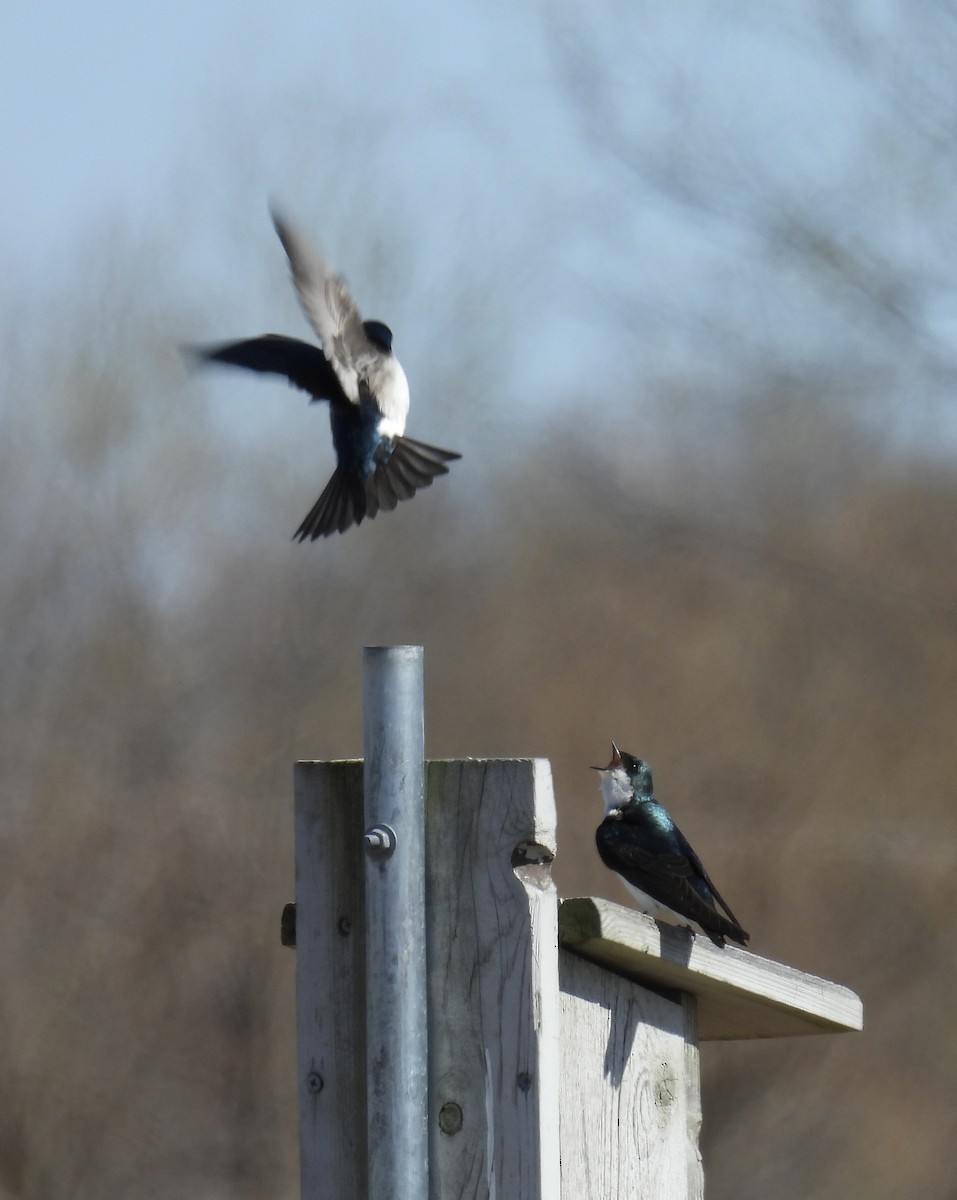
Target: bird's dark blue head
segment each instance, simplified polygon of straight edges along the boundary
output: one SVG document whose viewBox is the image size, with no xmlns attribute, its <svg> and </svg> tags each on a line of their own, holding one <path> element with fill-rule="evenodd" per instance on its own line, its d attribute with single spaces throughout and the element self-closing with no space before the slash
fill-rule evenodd
<svg viewBox="0 0 957 1200">
<path fill-rule="evenodd" d="M 391 353 L 393 337 L 391 329 L 383 323 L 375 320 L 363 321 L 363 329 L 369 340 L 386 353 Z"/>
<path fill-rule="evenodd" d="M 652 771 L 650 765 L 643 760 L 623 751 L 619 751 L 613 742 L 613 763 L 617 756 L 618 764 L 625 770 L 632 782 L 633 788 L 636 795 L 653 795 Z"/>
<path fill-rule="evenodd" d="M 611 772 L 616 772 L 627 777 L 634 795 L 653 797 L 653 789 L 651 768 L 648 763 L 624 751 L 620 751 L 613 741 L 612 746 L 612 759 L 606 768 L 594 767 L 606 777 Z"/>
</svg>

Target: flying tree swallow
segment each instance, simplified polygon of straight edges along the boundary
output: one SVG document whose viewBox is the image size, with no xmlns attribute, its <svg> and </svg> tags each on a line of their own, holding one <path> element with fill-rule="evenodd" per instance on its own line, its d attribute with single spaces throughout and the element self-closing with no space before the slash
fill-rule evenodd
<svg viewBox="0 0 957 1200">
<path fill-rule="evenodd" d="M 273 222 L 287 255 L 300 305 L 320 340 L 321 347 L 290 337 L 270 333 L 246 340 L 196 348 L 193 352 L 203 361 L 222 363 L 286 377 L 291 384 L 310 394 L 311 402 L 328 401 L 337 467 L 321 496 L 293 536 L 301 542 L 340 533 L 383 510 L 389 511 L 449 470 L 446 464 L 462 456 L 412 439 L 404 434 L 410 399 L 407 377 L 392 350 L 392 331 L 380 321 L 363 321 L 342 277 L 332 271 L 319 250 L 274 211 Z"/>
<path fill-rule="evenodd" d="M 653 917 L 679 923 L 696 922 L 714 943 L 723 947 L 726 938 L 744 945 L 749 937 L 712 882 L 694 850 L 654 795 L 651 768 L 646 762 L 618 749 L 612 742 L 613 757 L 607 768 L 593 768 L 601 773 L 600 790 L 605 807 L 605 817 L 595 834 L 598 852 L 605 865 L 618 873 L 644 910 Z"/>
</svg>

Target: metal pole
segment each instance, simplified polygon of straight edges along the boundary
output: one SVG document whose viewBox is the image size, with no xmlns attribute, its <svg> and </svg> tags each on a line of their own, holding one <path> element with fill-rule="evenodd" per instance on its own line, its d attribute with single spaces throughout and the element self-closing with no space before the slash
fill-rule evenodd
<svg viewBox="0 0 957 1200">
<path fill-rule="evenodd" d="M 423 1200 L 428 1194 L 427 1002 L 425 912 L 425 800 L 423 654 L 420 646 L 366 647 L 363 652 L 366 978 L 368 1181 L 370 1200 Z"/>
</svg>

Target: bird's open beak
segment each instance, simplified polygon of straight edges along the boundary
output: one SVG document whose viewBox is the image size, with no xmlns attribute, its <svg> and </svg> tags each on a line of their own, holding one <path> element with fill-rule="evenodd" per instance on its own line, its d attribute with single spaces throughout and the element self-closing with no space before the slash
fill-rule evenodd
<svg viewBox="0 0 957 1200">
<path fill-rule="evenodd" d="M 601 772 L 614 769 L 622 764 L 622 759 L 621 754 L 616 744 L 612 741 L 612 749 L 613 753 L 611 761 L 607 767 L 592 767 L 590 768 Z"/>
</svg>

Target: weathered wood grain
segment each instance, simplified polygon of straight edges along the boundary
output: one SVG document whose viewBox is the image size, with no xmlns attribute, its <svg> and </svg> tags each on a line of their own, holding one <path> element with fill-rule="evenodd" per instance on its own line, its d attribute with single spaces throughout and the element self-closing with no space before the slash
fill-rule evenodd
<svg viewBox="0 0 957 1200">
<path fill-rule="evenodd" d="M 679 995 L 668 996 L 654 992 L 564 950 L 560 956 L 562 1000 L 561 1145 L 562 1200 L 618 1200 L 622 1197 L 653 1197 L 657 1200 L 696 1200 L 701 1194 L 701 1169 L 697 1143 L 700 1111 L 693 1005 Z"/>
<path fill-rule="evenodd" d="M 366 1104 L 365 1095 L 364 895 L 362 854 L 363 814 L 362 762 L 300 762 L 295 768 L 296 913 L 297 1005 L 300 1122 L 301 1194 L 304 1200 L 356 1200 L 367 1196 Z"/>
<path fill-rule="evenodd" d="M 686 1148 L 688 1175 L 688 1200 L 703 1200 L 705 1192 L 703 1163 L 700 1147 L 700 1136 L 703 1116 L 700 1072 L 698 1002 L 695 996 L 684 993 L 681 999 L 685 1012 L 685 1061 L 687 1140 Z"/>
<path fill-rule="evenodd" d="M 860 999 L 852 990 L 734 946 L 716 947 L 704 936 L 694 936 L 685 929 L 658 923 L 634 909 L 596 898 L 575 898 L 562 901 L 559 920 L 562 946 L 638 981 L 679 990 L 697 997 L 700 1040 L 732 1040 L 860 1030 L 863 1026 L 863 1007 Z"/>
<path fill-rule="evenodd" d="M 471 760 L 428 764 L 428 896 L 430 1046 L 431 1200 L 559 1200 L 559 1033 L 557 901 L 549 866 L 555 851 L 555 812 L 549 764 L 541 760 Z"/>
</svg>

